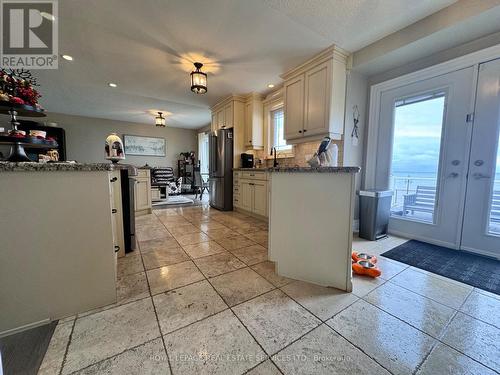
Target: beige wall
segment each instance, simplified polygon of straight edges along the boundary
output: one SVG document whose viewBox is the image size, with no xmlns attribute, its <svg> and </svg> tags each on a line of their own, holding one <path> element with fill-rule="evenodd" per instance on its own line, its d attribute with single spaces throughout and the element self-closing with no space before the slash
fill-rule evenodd
<svg viewBox="0 0 500 375">
<path fill-rule="evenodd" d="M 141 166 L 147 163 L 151 166 L 171 166 L 176 169 L 179 152 L 192 151 L 197 152 L 197 131 L 177 128 L 156 128 L 153 123 L 150 125 L 95 118 L 50 113 L 44 121 L 55 122 L 66 131 L 67 153 L 68 160 L 76 160 L 80 162 L 104 162 L 104 143 L 106 138 L 111 132 L 115 132 L 121 137 L 125 134 L 158 137 L 166 138 L 167 157 L 133 156 L 126 156 L 125 163 Z"/>
</svg>

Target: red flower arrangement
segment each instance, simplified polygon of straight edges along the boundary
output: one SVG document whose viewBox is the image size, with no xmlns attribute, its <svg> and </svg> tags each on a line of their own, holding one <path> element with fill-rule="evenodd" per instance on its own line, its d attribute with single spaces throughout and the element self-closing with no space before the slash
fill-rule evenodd
<svg viewBox="0 0 500 375">
<path fill-rule="evenodd" d="M 32 75 L 30 71 L 22 69 L 12 70 L 9 72 L 1 68 L 0 73 L 0 101 L 7 101 L 16 104 L 25 104 L 40 108 L 41 108 L 37 101 L 41 96 L 39 92 L 33 87 L 37 85 L 36 79 Z"/>
</svg>

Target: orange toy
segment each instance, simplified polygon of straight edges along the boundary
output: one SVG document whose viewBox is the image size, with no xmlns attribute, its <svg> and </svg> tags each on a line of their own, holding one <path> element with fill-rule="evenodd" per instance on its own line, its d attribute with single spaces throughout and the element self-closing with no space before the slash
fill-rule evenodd
<svg viewBox="0 0 500 375">
<path fill-rule="evenodd" d="M 369 262 L 374 264 L 377 263 L 377 259 L 374 255 L 370 255 L 365 253 L 360 253 L 353 251 L 352 254 L 352 259 L 355 263 L 356 262 L 363 260 L 369 261 Z"/>
<path fill-rule="evenodd" d="M 352 264 L 352 268 L 353 272 L 359 275 L 364 275 L 372 277 L 377 277 L 381 275 L 381 271 L 376 266 L 376 265 L 366 260 L 360 260 Z"/>
</svg>

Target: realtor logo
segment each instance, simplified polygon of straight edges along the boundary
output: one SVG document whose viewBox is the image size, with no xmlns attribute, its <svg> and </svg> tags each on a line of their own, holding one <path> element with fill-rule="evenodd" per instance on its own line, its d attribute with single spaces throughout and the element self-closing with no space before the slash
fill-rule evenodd
<svg viewBox="0 0 500 375">
<path fill-rule="evenodd" d="M 0 18 L 2 22 L 2 32 L 0 52 L 0 64 L 2 68 L 8 68 L 17 69 L 21 68 L 30 69 L 57 69 L 58 65 L 58 7 L 57 0 L 33 0 L 29 1 L 17 0 L 0 0 Z"/>
</svg>

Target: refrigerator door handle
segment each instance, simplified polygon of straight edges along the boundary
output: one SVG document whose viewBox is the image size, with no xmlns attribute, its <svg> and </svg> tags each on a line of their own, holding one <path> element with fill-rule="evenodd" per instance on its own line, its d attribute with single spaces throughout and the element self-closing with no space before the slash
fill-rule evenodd
<svg viewBox="0 0 500 375">
<path fill-rule="evenodd" d="M 210 134 L 209 141 L 209 176 L 213 176 L 217 169 L 216 170 L 217 164 L 217 136 L 214 134 Z"/>
</svg>

